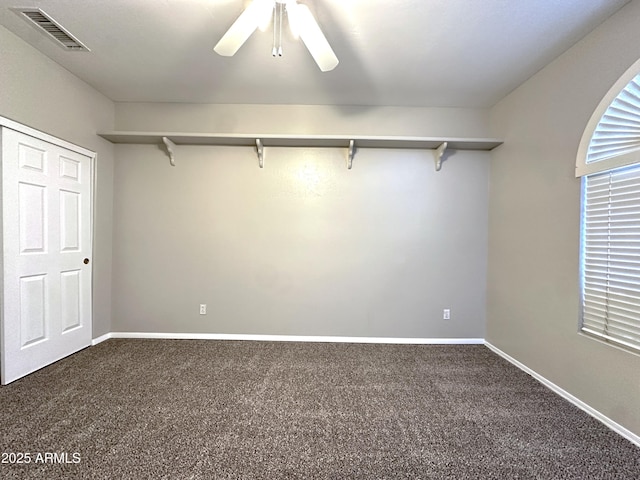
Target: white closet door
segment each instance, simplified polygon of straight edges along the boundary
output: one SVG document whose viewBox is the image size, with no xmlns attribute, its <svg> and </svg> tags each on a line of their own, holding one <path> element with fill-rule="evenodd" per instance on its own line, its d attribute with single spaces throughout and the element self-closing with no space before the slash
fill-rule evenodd
<svg viewBox="0 0 640 480">
<path fill-rule="evenodd" d="M 7 128 L 2 128 L 2 178 L 3 276 L 2 354 L 1 363 L 2 383 L 6 384 L 90 345 L 91 339 L 91 212 L 92 158 Z"/>
</svg>

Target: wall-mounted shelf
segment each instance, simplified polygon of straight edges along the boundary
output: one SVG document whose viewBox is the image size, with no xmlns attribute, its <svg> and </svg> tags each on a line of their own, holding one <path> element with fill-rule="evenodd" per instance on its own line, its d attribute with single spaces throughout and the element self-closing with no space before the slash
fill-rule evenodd
<svg viewBox="0 0 640 480">
<path fill-rule="evenodd" d="M 182 145 L 243 146 L 256 148 L 261 168 L 264 160 L 264 147 L 322 147 L 345 148 L 348 153 L 348 167 L 350 168 L 356 149 L 363 148 L 418 149 L 433 150 L 437 170 L 439 170 L 444 149 L 488 151 L 502 144 L 502 140 L 491 138 L 411 137 L 395 136 L 344 136 L 322 135 L 275 135 L 271 134 L 259 135 L 191 133 L 112 131 L 97 134 L 113 143 L 122 144 L 165 144 L 173 166 L 174 165 L 175 147 Z"/>
</svg>

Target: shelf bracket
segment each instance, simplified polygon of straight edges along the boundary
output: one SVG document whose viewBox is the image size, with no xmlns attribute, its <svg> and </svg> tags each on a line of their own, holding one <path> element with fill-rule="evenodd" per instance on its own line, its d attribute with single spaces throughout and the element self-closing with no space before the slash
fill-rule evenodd
<svg viewBox="0 0 640 480">
<path fill-rule="evenodd" d="M 162 140 L 166 147 L 168 156 L 169 156 L 171 166 L 175 166 L 175 156 L 174 158 L 176 144 L 168 138 L 164 136 L 163 135 Z"/>
<path fill-rule="evenodd" d="M 256 139 L 256 147 L 259 164 L 259 167 L 262 168 L 264 167 L 264 148 L 261 139 Z"/>
<path fill-rule="evenodd" d="M 448 144 L 447 142 L 443 142 L 438 148 L 433 151 L 434 155 L 435 165 L 435 169 L 436 171 L 440 171 L 442 166 L 442 158 L 444 153 L 447 148 Z"/>
<path fill-rule="evenodd" d="M 349 170 L 352 169 L 353 160 L 355 153 L 356 149 L 355 146 L 355 142 L 353 139 L 349 141 L 348 153 L 347 162 L 347 167 Z"/>
</svg>

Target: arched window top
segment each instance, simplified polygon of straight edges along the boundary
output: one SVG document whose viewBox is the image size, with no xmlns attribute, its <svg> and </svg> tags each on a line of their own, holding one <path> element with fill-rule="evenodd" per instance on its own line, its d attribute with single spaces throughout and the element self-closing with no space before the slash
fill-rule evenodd
<svg viewBox="0 0 640 480">
<path fill-rule="evenodd" d="M 625 154 L 640 149 L 640 73 L 621 91 L 606 110 L 596 127 L 590 142 L 587 155 L 586 164 Z"/>
<path fill-rule="evenodd" d="M 599 104 L 591 118 L 583 135 L 578 153 L 576 164 L 576 176 L 578 177 L 640 162 L 640 72 L 640 61 L 638 61 L 618 80 Z"/>
</svg>

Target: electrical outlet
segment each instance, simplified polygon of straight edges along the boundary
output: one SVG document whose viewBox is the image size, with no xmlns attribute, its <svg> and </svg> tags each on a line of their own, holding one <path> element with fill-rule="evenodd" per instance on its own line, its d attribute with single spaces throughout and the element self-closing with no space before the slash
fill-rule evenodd
<svg viewBox="0 0 640 480">
<path fill-rule="evenodd" d="M 200 312 L 199 310 L 200 315 L 206 315 L 207 313 L 207 305 L 205 304 L 200 304 Z"/>
<path fill-rule="evenodd" d="M 443 312 L 443 319 L 446 320 L 450 320 L 450 309 L 444 309 Z"/>
</svg>

